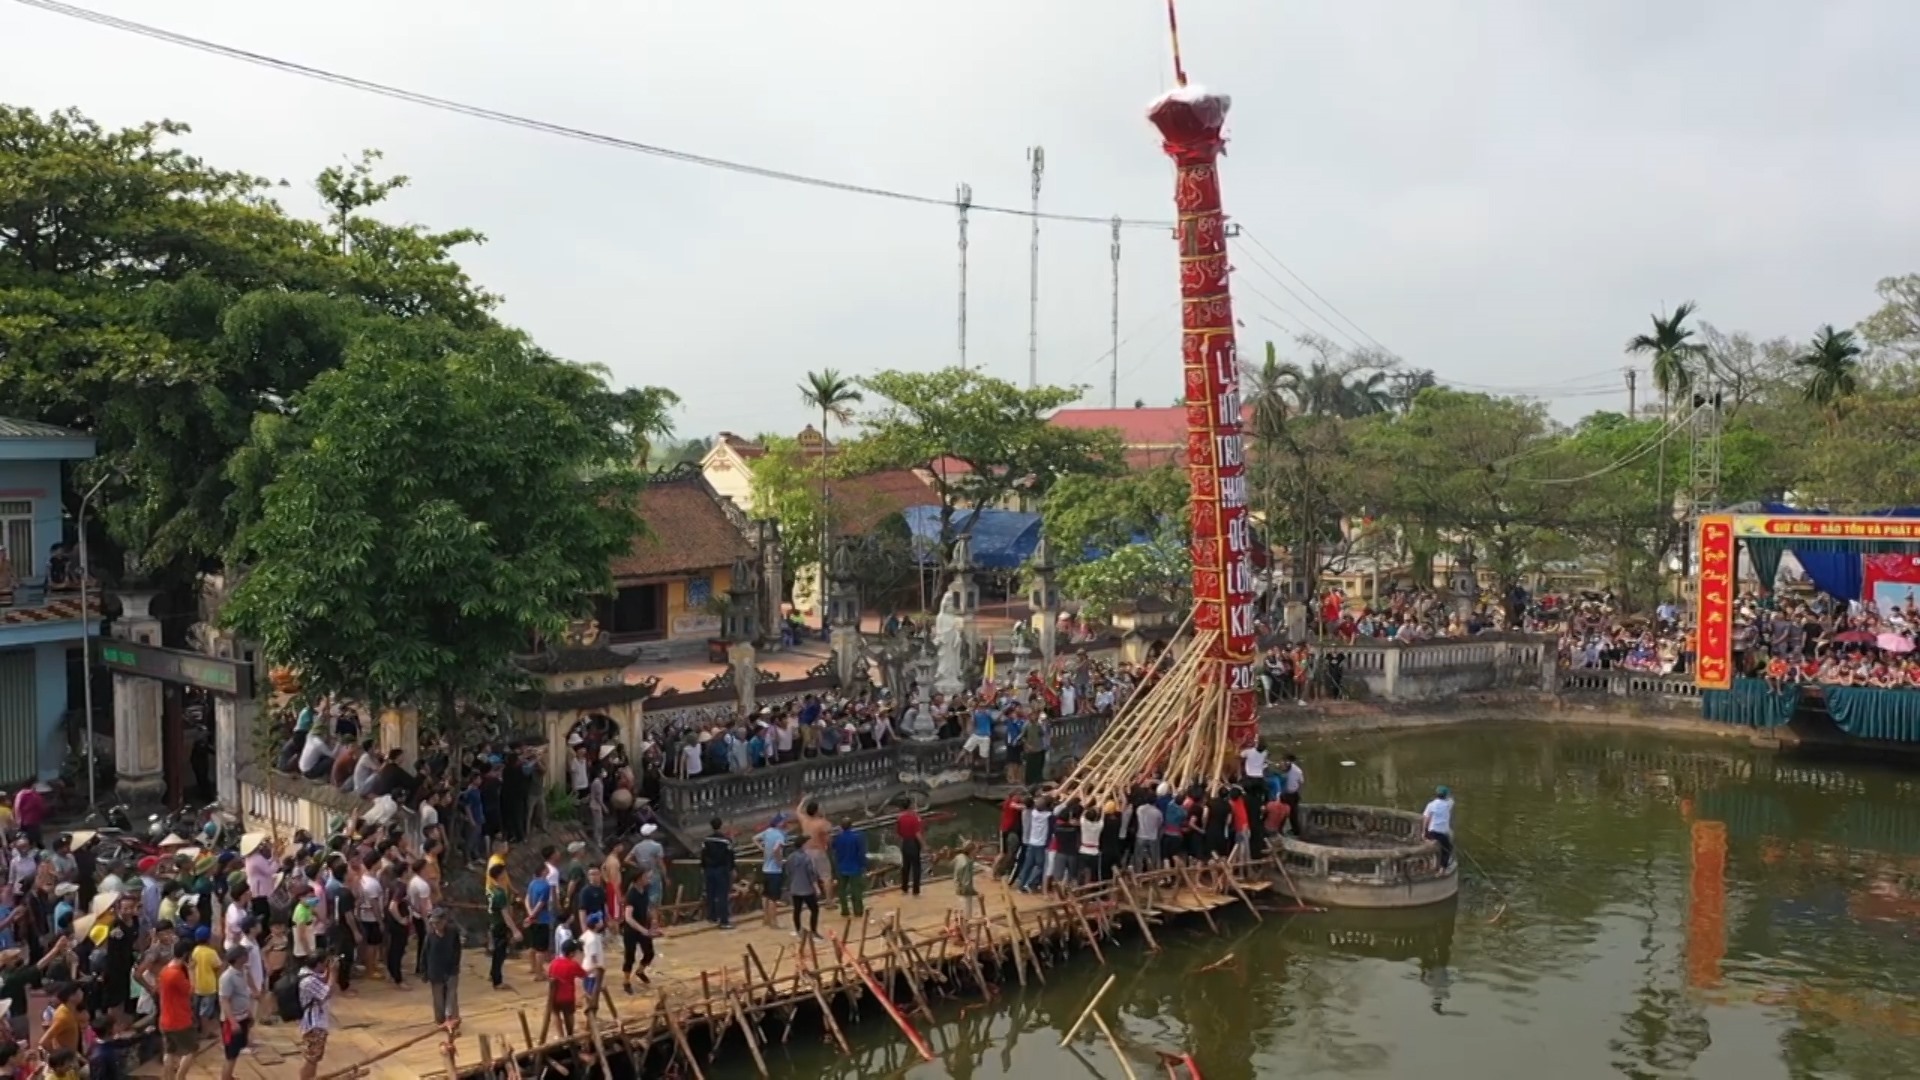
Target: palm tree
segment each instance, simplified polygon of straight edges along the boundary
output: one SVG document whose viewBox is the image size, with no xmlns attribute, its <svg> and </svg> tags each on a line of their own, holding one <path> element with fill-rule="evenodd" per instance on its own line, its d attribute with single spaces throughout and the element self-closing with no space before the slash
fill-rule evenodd
<svg viewBox="0 0 1920 1080">
<path fill-rule="evenodd" d="M 1851 330 L 1836 330 L 1831 324 L 1820 327 L 1805 353 L 1794 358 L 1793 363 L 1808 375 L 1804 393 L 1806 400 L 1824 409 L 1835 410 L 1842 399 L 1852 396 L 1857 391 L 1857 375 L 1862 349 Z"/>
<path fill-rule="evenodd" d="M 1675 395 L 1686 393 L 1693 384 L 1696 365 L 1707 363 L 1708 351 L 1704 343 L 1692 340 L 1695 331 L 1684 324 L 1697 308 L 1692 301 L 1679 304 L 1665 319 L 1658 315 L 1652 315 L 1653 333 L 1637 335 L 1629 340 L 1625 350 L 1630 354 L 1648 354 L 1652 356 L 1652 379 L 1655 387 L 1662 395 L 1664 403 L 1670 403 Z"/>
<path fill-rule="evenodd" d="M 1252 435 L 1256 440 L 1267 441 L 1278 437 L 1297 400 L 1295 395 L 1304 374 L 1295 364 L 1279 361 L 1274 343 L 1266 342 L 1263 365 L 1245 372 L 1244 401 L 1251 411 Z"/>
<path fill-rule="evenodd" d="M 804 404 L 820 410 L 822 447 L 818 462 L 821 497 L 821 529 L 819 557 L 820 586 L 824 590 L 824 578 L 832 535 L 829 522 L 830 498 L 827 467 L 829 422 L 836 419 L 844 424 L 851 423 L 851 406 L 864 401 L 864 396 L 852 379 L 843 376 L 833 368 L 808 373 L 799 387 Z M 827 628 L 826 604 L 821 603 L 822 629 Z"/>
<path fill-rule="evenodd" d="M 1391 410 L 1393 403 L 1393 391 L 1388 382 L 1388 373 L 1384 371 L 1374 371 L 1364 375 L 1356 375 L 1342 380 L 1337 414 L 1343 418 L 1353 418 L 1385 413 Z"/>
</svg>

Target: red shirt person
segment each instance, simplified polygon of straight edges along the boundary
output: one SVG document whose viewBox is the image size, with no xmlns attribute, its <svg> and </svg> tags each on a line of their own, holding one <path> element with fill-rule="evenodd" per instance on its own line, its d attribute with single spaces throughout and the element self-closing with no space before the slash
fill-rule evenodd
<svg viewBox="0 0 1920 1080">
<path fill-rule="evenodd" d="M 902 858 L 902 875 L 901 884 L 903 895 L 920 896 L 924 868 L 922 858 L 925 827 L 921 818 L 909 803 L 904 806 L 896 821 L 896 831 L 899 838 Z"/>
<path fill-rule="evenodd" d="M 568 940 L 561 955 L 554 958 L 548 966 L 549 998 L 553 1015 L 557 1018 L 565 1035 L 572 1038 L 574 1032 L 574 1020 L 578 1002 L 577 983 L 589 974 L 579 961 L 581 946 L 577 940 Z"/>
<path fill-rule="evenodd" d="M 164 1052 L 163 1075 L 182 1075 L 187 1063 L 199 1049 L 198 1038 L 199 1033 L 194 1014 L 192 982 L 186 963 L 195 946 L 193 941 L 183 938 L 175 943 L 171 960 L 162 970 L 157 979 L 158 1001 L 158 1025 L 162 1035 Z"/>
</svg>

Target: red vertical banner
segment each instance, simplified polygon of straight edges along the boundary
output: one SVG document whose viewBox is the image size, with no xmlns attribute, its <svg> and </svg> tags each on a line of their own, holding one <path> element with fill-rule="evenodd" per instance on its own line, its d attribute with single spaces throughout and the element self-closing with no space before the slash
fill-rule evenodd
<svg viewBox="0 0 1920 1080">
<path fill-rule="evenodd" d="M 1730 689 L 1734 674 L 1733 647 L 1736 546 L 1731 517 L 1707 516 L 1700 519 L 1697 549 L 1699 562 L 1696 602 L 1698 618 L 1698 655 L 1696 663 L 1696 684 L 1703 689 Z"/>
<path fill-rule="evenodd" d="M 1257 735 L 1257 709 L 1251 666 L 1254 654 L 1252 542 L 1241 419 L 1242 410 L 1229 277 L 1229 259 L 1217 168 L 1229 98 L 1184 86 L 1154 103 L 1148 117 L 1164 137 L 1164 148 L 1176 165 L 1177 240 L 1180 254 L 1183 378 L 1186 419 L 1196 631 L 1219 633 L 1203 677 L 1212 685 L 1225 685 L 1228 735 L 1236 745 L 1250 744 Z"/>
</svg>

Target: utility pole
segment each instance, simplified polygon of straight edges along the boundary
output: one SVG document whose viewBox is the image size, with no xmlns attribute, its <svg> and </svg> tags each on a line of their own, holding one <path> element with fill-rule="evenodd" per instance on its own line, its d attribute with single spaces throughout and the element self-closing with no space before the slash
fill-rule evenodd
<svg viewBox="0 0 1920 1080">
<path fill-rule="evenodd" d="M 1627 416 L 1630 421 L 1636 414 L 1636 393 L 1637 371 L 1634 367 L 1630 366 L 1625 369 L 1625 376 L 1628 398 Z"/>
<path fill-rule="evenodd" d="M 1038 309 L 1038 282 L 1040 251 L 1040 221 L 1039 212 L 1044 166 L 1044 149 L 1036 145 L 1028 149 L 1031 178 L 1031 210 L 1030 292 L 1029 367 L 1029 388 L 1038 387 L 1037 317 Z"/>
<path fill-rule="evenodd" d="M 1112 277 L 1110 375 L 1110 408 L 1117 409 L 1120 335 L 1120 272 L 1122 219 L 1116 215 L 1111 222 L 1111 252 Z"/>
<path fill-rule="evenodd" d="M 962 182 L 956 190 L 956 204 L 958 219 L 959 284 L 958 325 L 959 367 L 964 371 L 967 367 L 968 263 L 968 238 L 969 214 L 972 203 L 971 186 Z"/>
</svg>

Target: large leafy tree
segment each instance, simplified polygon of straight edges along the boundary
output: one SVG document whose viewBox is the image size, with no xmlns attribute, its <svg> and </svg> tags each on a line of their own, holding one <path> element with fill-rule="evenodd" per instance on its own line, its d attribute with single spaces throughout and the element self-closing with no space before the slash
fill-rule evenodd
<svg viewBox="0 0 1920 1080">
<path fill-rule="evenodd" d="M 1067 595 L 1085 603 L 1090 614 L 1103 616 L 1121 601 L 1152 597 L 1181 607 L 1190 596 L 1191 560 L 1187 552 L 1190 497 L 1189 481 L 1181 470 L 1169 466 L 1111 476 L 1076 474 L 1060 478 L 1043 504 L 1043 524 L 1053 556 L 1062 566 L 1061 583 Z"/>
<path fill-rule="evenodd" d="M 256 176 L 219 169 L 177 148 L 185 126 L 164 121 L 111 131 L 72 111 L 47 114 L 0 106 L 0 399 L 7 411 L 90 431 L 100 440 L 95 468 L 116 478 L 101 494 L 107 533 L 93 538 L 102 564 L 115 565 L 114 548 L 137 553 L 149 575 L 182 589 L 226 549 L 238 524 L 223 464 L 247 439 L 257 417 L 276 414 L 320 373 L 339 367 L 347 343 L 375 322 L 433 323 L 451 334 L 490 327 L 492 298 L 472 287 L 453 260 L 453 251 L 477 235 L 382 224 L 364 212 L 397 184 L 363 173 L 346 215 L 331 227 L 289 216 L 269 196 L 274 184 Z"/>
<path fill-rule="evenodd" d="M 1043 526 L 1056 558 L 1069 562 L 1098 557 L 1135 542 L 1163 535 L 1184 537 L 1188 530 L 1191 485 L 1182 470 L 1169 466 L 1117 475 L 1074 474 L 1062 477 L 1048 494 L 1042 508 Z"/>
<path fill-rule="evenodd" d="M 1473 540 L 1478 554 L 1506 586 L 1517 582 L 1563 519 L 1576 479 L 1553 471 L 1549 461 L 1557 434 L 1541 405 L 1436 387 L 1422 392 L 1407 415 L 1363 426 L 1355 434 L 1356 481 L 1378 515 L 1404 527 L 1434 536 Z"/>
<path fill-rule="evenodd" d="M 1883 279 L 1876 286 L 1883 305 L 1860 325 L 1861 336 L 1872 346 L 1909 360 L 1920 360 L 1920 274 L 1907 274 Z"/>
<path fill-rule="evenodd" d="M 374 335 L 359 344 L 345 366 L 320 375 L 290 403 L 287 413 L 261 422 L 254 445 L 234 462 L 233 474 L 259 513 L 237 538 L 233 555 L 246 568 L 222 615 L 235 630 L 262 643 L 270 657 L 298 668 L 312 688 L 381 704 L 414 703 L 448 723 L 458 700 L 487 698 L 510 680 L 509 658 L 537 631 L 554 631 L 567 614 L 609 587 L 608 560 L 626 549 L 635 531 L 635 431 L 646 418 L 610 423 L 623 406 L 599 372 L 548 358 L 508 330 L 465 337 L 453 351 L 426 347 L 410 334 Z"/>
<path fill-rule="evenodd" d="M 932 372 L 888 371 L 858 381 L 875 402 L 858 417 L 862 437 L 843 446 L 838 466 L 851 474 L 899 467 L 926 471 L 940 500 L 940 522 L 943 547 L 955 537 L 953 522 L 957 511 L 994 506 L 1018 498 L 1041 500 L 1060 478 L 1075 473 L 1109 474 L 1119 469 L 1122 457 L 1118 434 L 1106 429 L 1082 430 L 1051 424 L 1050 414 L 1080 398 L 1080 388 L 1021 387 L 975 370 L 951 368 Z"/>
</svg>

